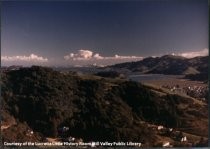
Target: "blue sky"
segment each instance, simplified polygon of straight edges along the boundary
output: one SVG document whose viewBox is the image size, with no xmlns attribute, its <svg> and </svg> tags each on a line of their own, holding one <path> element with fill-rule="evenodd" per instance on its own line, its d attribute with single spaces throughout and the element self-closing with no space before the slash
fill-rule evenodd
<svg viewBox="0 0 210 149">
<path fill-rule="evenodd" d="M 3 65 L 20 64 L 25 65 L 29 64 L 52 65 L 80 65 L 97 63 L 102 65 L 128 61 L 136 61 L 148 56 L 158 56 L 173 53 L 180 54 L 206 51 L 208 47 L 208 0 L 156 0 L 118 1 L 114 0 L 112 1 L 35 1 L 31 2 L 23 1 L 6 1 L 2 2 L 1 19 L 1 52 Z"/>
</svg>

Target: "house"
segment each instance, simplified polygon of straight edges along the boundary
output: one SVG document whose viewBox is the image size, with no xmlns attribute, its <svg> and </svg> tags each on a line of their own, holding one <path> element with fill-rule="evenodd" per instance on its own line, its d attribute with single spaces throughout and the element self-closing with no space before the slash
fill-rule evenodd
<svg viewBox="0 0 210 149">
<path fill-rule="evenodd" d="M 169 131 L 172 132 L 173 130 L 173 128 L 169 128 Z"/>
<path fill-rule="evenodd" d="M 75 138 L 73 137 L 69 137 L 67 138 L 68 142 L 74 142 L 75 140 Z"/>
<path fill-rule="evenodd" d="M 163 129 L 163 127 L 164 126 L 160 125 L 156 128 L 159 130 Z"/>
<path fill-rule="evenodd" d="M 31 137 L 34 133 L 32 130 L 28 129 L 26 133 L 26 137 L 27 136 Z"/>
<path fill-rule="evenodd" d="M 63 137 L 66 136 L 67 132 L 69 131 L 69 127 L 64 126 L 59 128 L 58 129 L 58 134 Z"/>
<path fill-rule="evenodd" d="M 162 146 L 163 147 L 170 147 L 170 142 L 164 142 Z"/>
<path fill-rule="evenodd" d="M 185 136 L 181 138 L 181 142 L 186 142 L 187 141 L 187 137 Z"/>
<path fill-rule="evenodd" d="M 60 132 L 63 133 L 63 132 L 67 132 L 69 129 L 69 127 L 64 126 L 60 128 L 58 128 L 59 133 Z"/>
</svg>

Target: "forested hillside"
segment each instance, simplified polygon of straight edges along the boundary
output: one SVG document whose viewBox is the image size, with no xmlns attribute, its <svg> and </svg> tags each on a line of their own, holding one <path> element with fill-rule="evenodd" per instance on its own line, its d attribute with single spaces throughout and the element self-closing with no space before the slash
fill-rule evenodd
<svg viewBox="0 0 210 149">
<path fill-rule="evenodd" d="M 3 139 L 11 141 L 19 138 L 12 133 L 11 129 L 19 131 L 19 134 L 24 133 L 19 130 L 30 128 L 38 135 L 32 139 L 37 140 L 41 140 L 46 137 L 58 137 L 58 129 L 64 126 L 69 127 L 67 135 L 81 138 L 85 141 L 136 141 L 141 142 L 146 146 L 154 146 L 159 141 L 160 135 L 149 127 L 150 124 L 155 125 L 162 125 L 167 128 L 173 128 L 178 130 L 180 128 L 189 128 L 184 132 L 195 135 L 199 138 L 202 137 L 207 137 L 208 127 L 208 110 L 206 104 L 198 102 L 194 99 L 171 94 L 161 93 L 160 89 L 157 94 L 156 89 L 152 89 L 139 83 L 120 79 L 105 78 L 92 75 L 88 76 L 84 75 L 78 75 L 70 73 L 63 73 L 47 68 L 35 66 L 29 68 L 22 68 L 15 70 L 2 73 L 2 87 L 3 121 L 9 121 L 8 119 L 15 118 L 16 124 L 3 131 Z M 29 139 L 25 137 L 21 139 Z M 20 127 L 23 129 L 16 129 Z"/>
</svg>

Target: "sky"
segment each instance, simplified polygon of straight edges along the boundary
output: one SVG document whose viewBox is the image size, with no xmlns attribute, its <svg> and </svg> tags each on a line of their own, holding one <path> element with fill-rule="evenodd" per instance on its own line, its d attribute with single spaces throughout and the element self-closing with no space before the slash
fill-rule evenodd
<svg viewBox="0 0 210 149">
<path fill-rule="evenodd" d="M 187 57 L 188 58 L 196 56 L 208 55 L 208 0 L 140 0 L 130 1 L 126 0 L 98 1 L 90 0 L 83 1 L 3 1 L 1 5 L 1 61 L 2 65 L 12 65 L 16 64 L 23 65 L 37 65 L 58 66 L 81 65 L 107 65 L 129 61 L 136 61 L 151 56 L 159 56 L 167 54 L 174 54 Z"/>
</svg>

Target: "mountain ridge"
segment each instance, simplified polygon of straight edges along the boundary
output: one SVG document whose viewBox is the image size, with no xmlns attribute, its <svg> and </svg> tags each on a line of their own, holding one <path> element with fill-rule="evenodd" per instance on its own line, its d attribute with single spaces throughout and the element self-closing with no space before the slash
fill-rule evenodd
<svg viewBox="0 0 210 149">
<path fill-rule="evenodd" d="M 208 68 L 208 56 L 190 58 L 186 58 L 179 56 L 169 55 L 165 55 L 161 57 L 149 57 L 137 62 L 129 62 L 117 64 L 109 66 L 107 66 L 107 68 L 116 69 L 114 70 L 126 69 L 132 72 L 137 72 L 147 74 L 157 74 L 176 75 L 192 75 L 203 74 L 207 74 Z M 207 81 L 207 76 L 203 79 Z"/>
</svg>

